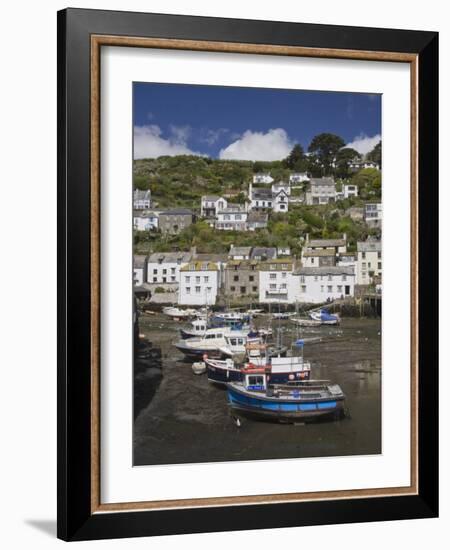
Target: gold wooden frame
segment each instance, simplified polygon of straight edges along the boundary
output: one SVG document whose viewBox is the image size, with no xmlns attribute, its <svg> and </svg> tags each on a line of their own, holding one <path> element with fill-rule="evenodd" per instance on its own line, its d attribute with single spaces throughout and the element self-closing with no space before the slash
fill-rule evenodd
<svg viewBox="0 0 450 550">
<path fill-rule="evenodd" d="M 309 501 L 340 499 L 414 495 L 418 494 L 418 276 L 418 121 L 417 113 L 418 103 L 418 54 L 369 51 L 221 42 L 101 35 L 91 35 L 91 257 L 91 513 L 119 511 L 152 510 L 237 505 Z M 411 246 L 411 439 L 411 459 L 411 486 L 404 487 L 278 494 L 137 502 L 101 503 L 100 496 L 100 298 L 100 51 L 102 46 L 115 46 L 215 52 L 343 59 L 383 61 L 406 63 L 410 65 L 411 115 L 410 119 L 411 131 Z"/>
</svg>

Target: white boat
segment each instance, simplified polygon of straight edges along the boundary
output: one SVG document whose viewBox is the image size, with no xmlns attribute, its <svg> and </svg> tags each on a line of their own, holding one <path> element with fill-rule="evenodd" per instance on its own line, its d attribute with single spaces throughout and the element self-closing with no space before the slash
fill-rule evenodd
<svg viewBox="0 0 450 550">
<path fill-rule="evenodd" d="M 208 329 L 206 334 L 202 337 L 198 337 L 183 339 L 173 345 L 188 358 L 195 358 L 202 357 L 206 354 L 211 357 L 229 357 L 245 353 L 248 336 L 247 332 L 241 331 L 232 331 L 226 328 L 218 328 L 214 329 Z"/>
<path fill-rule="evenodd" d="M 304 327 L 314 327 L 319 326 L 321 325 L 321 321 L 312 319 L 298 318 L 292 318 L 289 320 L 297 326 Z"/>
<path fill-rule="evenodd" d="M 196 310 L 190 309 L 181 309 L 177 307 L 173 306 L 167 306 L 162 309 L 162 312 L 168 316 L 174 319 L 185 319 L 193 316 L 197 314 Z"/>
<path fill-rule="evenodd" d="M 330 314 L 328 310 L 324 308 L 318 310 L 309 312 L 309 314 L 312 320 L 318 321 L 323 325 L 336 325 L 340 323 L 340 317 L 336 314 Z"/>
<path fill-rule="evenodd" d="M 274 319 L 285 320 L 283 319 L 288 319 L 296 314 L 294 313 L 296 312 L 275 312 L 277 313 L 273 313 L 272 316 Z"/>
</svg>

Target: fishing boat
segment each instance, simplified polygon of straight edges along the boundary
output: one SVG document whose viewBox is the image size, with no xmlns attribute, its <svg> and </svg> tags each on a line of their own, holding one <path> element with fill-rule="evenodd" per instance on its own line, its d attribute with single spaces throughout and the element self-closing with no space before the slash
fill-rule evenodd
<svg viewBox="0 0 450 550">
<path fill-rule="evenodd" d="M 300 356 L 294 352 L 295 347 L 303 349 L 303 341 L 297 341 L 291 350 L 289 355 L 286 354 L 287 349 L 269 345 L 265 343 L 254 341 L 248 341 L 246 347 L 246 357 L 244 363 L 240 364 L 229 358 L 222 360 L 210 358 L 206 353 L 203 359 L 207 367 L 208 381 L 220 384 L 226 384 L 232 381 L 243 381 L 244 375 L 262 370 L 267 376 L 268 381 L 273 384 L 286 383 L 310 379 L 311 364 L 303 359 L 303 351 Z"/>
<path fill-rule="evenodd" d="M 338 418 L 343 416 L 345 396 L 339 385 L 330 383 L 325 380 L 310 380 L 286 384 L 273 384 L 267 379 L 268 375 L 262 367 L 259 372 L 244 373 L 242 381 L 231 382 L 227 384 L 228 403 L 231 409 L 236 413 L 259 419 L 288 423 L 310 420 L 328 416 Z"/>
<path fill-rule="evenodd" d="M 248 333 L 244 331 L 231 331 L 225 327 L 223 328 L 208 329 L 206 334 L 201 337 L 182 339 L 173 345 L 188 358 L 197 358 L 202 357 L 206 354 L 210 357 L 214 358 L 231 357 L 238 354 L 244 354 Z"/>
<path fill-rule="evenodd" d="M 324 308 L 310 312 L 309 314 L 312 320 L 320 321 L 320 324 L 327 325 L 336 325 L 340 323 L 340 317 L 336 314 L 330 314 L 328 310 Z"/>
<path fill-rule="evenodd" d="M 246 313 L 241 312 L 237 311 L 231 311 L 227 312 L 216 312 L 214 316 L 215 318 L 220 319 L 227 322 L 249 322 L 250 318 L 250 316 Z"/>
</svg>

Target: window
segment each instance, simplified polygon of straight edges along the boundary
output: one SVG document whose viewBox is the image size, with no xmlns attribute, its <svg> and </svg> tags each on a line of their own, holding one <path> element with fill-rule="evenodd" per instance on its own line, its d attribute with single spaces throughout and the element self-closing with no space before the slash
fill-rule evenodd
<svg viewBox="0 0 450 550">
<path fill-rule="evenodd" d="M 332 286 L 330 285 L 327 286 L 327 291 L 328 293 L 332 293 Z"/>
<path fill-rule="evenodd" d="M 252 290 L 254 293 L 257 292 L 258 288 L 257 290 L 257 286 L 253 286 L 252 289 Z"/>
<path fill-rule="evenodd" d="M 204 276 L 204 282 L 207 283 L 209 282 L 209 276 Z"/>
<path fill-rule="evenodd" d="M 212 287 L 207 287 L 207 293 L 211 293 L 212 291 Z"/>
<path fill-rule="evenodd" d="M 276 284 L 270 284 L 269 286 L 270 290 L 276 290 Z"/>
<path fill-rule="evenodd" d="M 241 294 L 245 294 L 246 292 L 246 286 L 241 286 L 240 289 Z"/>
<path fill-rule="evenodd" d="M 175 269 L 173 266 L 171 269 L 171 273 L 174 274 L 175 274 Z"/>
<path fill-rule="evenodd" d="M 270 273 L 269 278 L 272 279 L 276 279 L 276 273 Z"/>
<path fill-rule="evenodd" d="M 381 259 L 381 253 L 380 250 L 377 254 L 378 259 Z"/>
<path fill-rule="evenodd" d="M 324 292 L 324 285 L 321 285 L 321 292 Z"/>
<path fill-rule="evenodd" d="M 332 281 L 333 277 L 332 279 L 332 275 L 328 275 L 328 281 Z"/>
<path fill-rule="evenodd" d="M 347 279 L 347 277 L 344 273 L 342 276 L 342 281 L 346 281 Z"/>
<path fill-rule="evenodd" d="M 305 276 L 300 276 L 300 281 L 301 283 L 305 283 Z"/>
<path fill-rule="evenodd" d="M 318 277 L 316 274 L 314 277 L 314 281 L 318 281 Z"/>
<path fill-rule="evenodd" d="M 153 282 L 156 283 L 157 281 L 157 277 L 153 277 Z"/>
<path fill-rule="evenodd" d="M 313 256 L 311 259 L 311 263 L 314 264 L 315 263 L 315 259 Z"/>
<path fill-rule="evenodd" d="M 287 288 L 287 284 L 285 283 L 283 283 L 280 285 L 282 289 L 286 289 Z"/>
<path fill-rule="evenodd" d="M 196 286 L 195 288 L 195 292 L 198 293 L 200 293 L 201 289 L 201 288 L 200 286 Z"/>
<path fill-rule="evenodd" d="M 249 281 L 252 282 L 254 281 L 254 276 L 252 275 L 249 276 Z"/>
<path fill-rule="evenodd" d="M 196 283 L 200 283 L 200 276 L 196 276 L 195 279 Z"/>
<path fill-rule="evenodd" d="M 251 386 L 263 386 L 264 384 L 264 380 L 263 376 L 249 376 L 248 379 L 248 385 Z"/>
<path fill-rule="evenodd" d="M 163 269 L 162 273 L 164 274 L 162 275 L 166 275 L 167 273 L 167 269 Z"/>
<path fill-rule="evenodd" d="M 153 269 L 153 274 L 156 275 L 157 273 L 157 269 Z"/>
<path fill-rule="evenodd" d="M 176 282 L 176 276 L 171 276 L 171 282 Z"/>
<path fill-rule="evenodd" d="M 230 289 L 233 293 L 235 290 L 235 286 L 231 286 Z"/>
<path fill-rule="evenodd" d="M 162 282 L 165 283 L 167 282 L 167 277 L 162 277 Z"/>
<path fill-rule="evenodd" d="M 287 274 L 286 272 L 282 272 L 281 276 L 282 278 L 286 278 Z"/>
<path fill-rule="evenodd" d="M 301 285 L 301 291 L 302 293 L 306 293 L 307 289 L 306 285 Z"/>
<path fill-rule="evenodd" d="M 378 262 L 378 270 L 382 269 L 382 262 Z"/>
<path fill-rule="evenodd" d="M 362 259 L 366 259 L 366 253 L 364 252 L 362 252 Z"/>
<path fill-rule="evenodd" d="M 191 288 L 190 287 L 186 287 L 186 293 L 189 294 L 190 294 L 191 290 Z"/>
<path fill-rule="evenodd" d="M 238 275 L 234 275 L 233 277 L 233 281 L 239 281 L 239 276 Z"/>
<path fill-rule="evenodd" d="M 190 282 L 190 276 L 185 276 L 185 282 L 188 283 Z"/>
<path fill-rule="evenodd" d="M 338 285 L 337 287 L 337 291 L 338 293 L 342 293 L 342 287 L 343 289 L 342 285 Z"/>
</svg>

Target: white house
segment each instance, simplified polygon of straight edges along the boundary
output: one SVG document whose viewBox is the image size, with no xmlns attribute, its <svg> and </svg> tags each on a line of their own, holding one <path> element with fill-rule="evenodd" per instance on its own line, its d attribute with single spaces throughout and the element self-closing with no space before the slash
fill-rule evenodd
<svg viewBox="0 0 450 550">
<path fill-rule="evenodd" d="M 248 189 L 249 210 L 263 210 L 272 209 L 273 205 L 273 193 L 271 188 L 254 188 L 251 182 Z"/>
<path fill-rule="evenodd" d="M 353 172 L 355 172 L 368 168 L 373 168 L 379 170 L 379 165 L 375 162 L 369 160 L 365 160 L 355 159 L 349 164 L 349 170 Z"/>
<path fill-rule="evenodd" d="M 291 187 L 289 183 L 287 183 L 280 181 L 280 182 L 272 184 L 271 189 L 272 191 L 272 195 L 277 195 L 280 191 L 284 191 L 289 197 L 291 194 Z"/>
<path fill-rule="evenodd" d="M 311 178 L 308 189 L 305 194 L 306 200 L 306 204 L 308 205 L 327 204 L 336 200 L 336 185 L 334 179 L 330 177 L 325 177 L 321 178 Z"/>
<path fill-rule="evenodd" d="M 143 210 L 151 208 L 151 190 L 143 190 L 135 189 L 133 196 L 133 210 Z"/>
<path fill-rule="evenodd" d="M 279 246 L 277 249 L 277 257 L 284 256 L 289 256 L 291 255 L 291 251 L 290 247 L 286 246 Z"/>
<path fill-rule="evenodd" d="M 146 210 L 135 210 L 133 213 L 133 226 L 136 231 L 147 231 L 154 230 L 158 229 L 158 215 L 154 212 Z"/>
<path fill-rule="evenodd" d="M 273 194 L 273 212 L 287 212 L 288 210 L 289 198 L 288 194 L 284 188 L 277 192 Z"/>
<path fill-rule="evenodd" d="M 216 263 L 205 261 L 191 261 L 180 268 L 180 282 L 178 296 L 178 303 L 181 305 L 213 305 L 216 301 L 219 288 L 219 269 Z"/>
<path fill-rule="evenodd" d="M 293 258 L 279 258 L 261 262 L 259 269 L 259 303 L 294 303 L 296 294 L 296 283 L 298 283 L 298 278 L 293 275 L 295 264 Z"/>
<path fill-rule="evenodd" d="M 382 243 L 378 240 L 369 240 L 357 243 L 357 284 L 362 285 L 370 285 L 374 276 L 382 276 Z"/>
<path fill-rule="evenodd" d="M 141 286 L 146 281 L 147 265 L 147 257 L 144 255 L 133 255 L 133 282 L 135 286 Z"/>
<path fill-rule="evenodd" d="M 358 195 L 358 189 L 357 185 L 351 184 L 344 184 L 343 186 L 343 190 L 344 198 L 355 197 L 359 196 Z"/>
<path fill-rule="evenodd" d="M 309 180 L 308 174 L 305 172 L 299 173 L 301 172 L 290 173 L 289 180 L 290 184 L 297 184 L 302 183 Z"/>
<path fill-rule="evenodd" d="M 147 263 L 147 282 L 171 290 L 177 290 L 179 283 L 180 266 L 191 260 L 192 254 L 191 252 L 163 252 L 159 253 L 154 253 L 149 256 Z"/>
<path fill-rule="evenodd" d="M 215 228 L 219 230 L 240 230 L 245 231 L 247 228 L 247 218 L 248 214 L 244 205 L 234 204 L 229 203 L 227 207 L 217 211 L 215 223 Z"/>
<path fill-rule="evenodd" d="M 366 203 L 364 206 L 364 220 L 369 227 L 374 228 L 381 227 L 382 223 L 382 203 Z"/>
<path fill-rule="evenodd" d="M 330 300 L 341 299 L 339 298 L 354 296 L 355 276 L 355 272 L 353 267 L 334 266 L 325 266 L 323 267 L 303 267 L 295 272 L 294 277 L 296 280 L 295 286 L 296 290 L 295 297 L 295 301 L 307 303 L 323 303 Z"/>
<path fill-rule="evenodd" d="M 253 175 L 253 183 L 260 184 L 269 184 L 273 182 L 275 180 L 271 177 L 270 173 L 258 173 Z"/>
<path fill-rule="evenodd" d="M 218 211 L 225 209 L 229 205 L 226 199 L 220 196 L 201 196 L 201 217 L 215 217 Z"/>
</svg>

